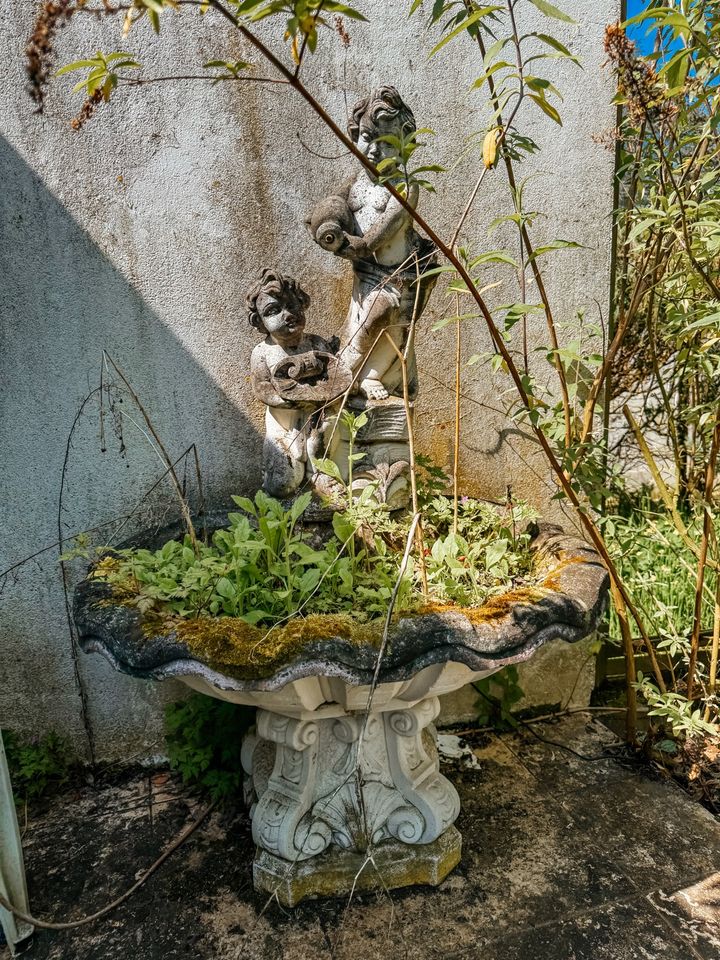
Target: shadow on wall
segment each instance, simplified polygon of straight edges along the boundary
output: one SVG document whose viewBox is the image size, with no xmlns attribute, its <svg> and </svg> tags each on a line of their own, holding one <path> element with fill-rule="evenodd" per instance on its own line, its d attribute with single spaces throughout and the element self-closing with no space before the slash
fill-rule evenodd
<svg viewBox="0 0 720 960">
<path fill-rule="evenodd" d="M 0 339 L 0 498 L 3 520 L 0 571 L 58 539 L 58 499 L 68 435 L 83 399 L 99 383 L 101 354 L 105 348 L 130 378 L 172 458 L 197 442 L 207 501 L 224 503 L 232 492 L 246 491 L 259 482 L 261 439 L 253 426 L 156 311 L 151 308 L 13 148 L 0 137 Z M 62 730 L 80 746 L 84 742 L 56 550 L 51 550 L 0 583 L 0 725 L 35 732 L 50 728 Z M 177 504 L 167 483 L 162 483 L 153 499 L 142 496 L 165 469 L 142 431 L 142 420 L 127 400 L 107 421 L 107 453 L 100 453 L 98 406 L 89 402 L 74 434 L 66 471 L 62 528 L 64 537 L 127 512 L 140 500 L 143 523 L 151 516 L 167 520 L 177 517 Z M 145 748 L 158 739 L 156 689 L 116 675 L 95 658 L 80 658 L 80 670 L 88 689 L 90 715 L 101 755 Z M 209 329 L 190 325 L 192 346 L 209 338 Z M 172 277 L 152 280 L 172 304 Z M 196 305 L 182 302 L 171 305 L 179 319 Z M 239 380 L 246 374 L 246 357 L 238 355 Z"/>
</svg>

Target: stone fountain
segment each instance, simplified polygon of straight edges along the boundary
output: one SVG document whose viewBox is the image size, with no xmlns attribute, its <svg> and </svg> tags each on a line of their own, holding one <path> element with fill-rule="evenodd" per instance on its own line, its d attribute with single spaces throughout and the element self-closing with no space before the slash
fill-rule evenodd
<svg viewBox="0 0 720 960">
<path fill-rule="evenodd" d="M 193 689 L 226 701 L 257 706 L 256 727 L 244 738 L 243 759 L 255 844 L 255 887 L 292 906 L 305 897 L 346 894 L 351 890 L 441 882 L 461 858 L 461 836 L 454 825 L 460 806 L 456 790 L 440 771 L 433 723 L 439 712 L 439 696 L 528 658 L 549 639 L 579 640 L 595 629 L 606 603 L 607 575 L 595 552 L 557 527 L 540 524 L 533 539 L 539 585 L 508 592 L 480 609 L 455 608 L 404 616 L 394 621 L 381 663 L 376 640 L 354 636 L 345 627 L 308 635 L 261 669 L 202 655 L 175 628 L 162 630 L 136 607 L 117 602 L 108 583 L 91 575 L 75 591 L 75 619 L 83 649 L 102 653 L 118 671 L 153 681 L 177 677 Z M 352 448 L 359 456 L 351 478 L 354 492 L 372 483 L 375 497 L 395 509 L 409 502 L 409 427 L 418 386 L 412 339 L 436 278 L 434 247 L 415 232 L 411 218 L 385 187 L 362 170 L 316 206 L 306 223 L 313 239 L 328 252 L 351 261 L 354 277 L 352 301 L 339 336 L 329 341 L 305 331 L 305 312 L 310 299 L 296 280 L 270 268 L 263 271 L 247 299 L 249 322 L 264 336 L 250 357 L 253 393 L 266 407 L 263 486 L 273 497 L 292 498 L 299 490 L 313 489 L 322 503 L 331 502 L 348 483 L 348 428 L 339 415 L 344 408 L 365 416 Z M 376 165 L 394 150 L 383 137 L 404 137 L 416 129 L 413 114 L 393 87 L 381 87 L 355 105 L 347 127 L 354 142 Z M 324 457 L 335 463 L 340 478 L 317 469 Z M 219 618 L 216 628 L 232 633 L 231 618 Z M 148 537 L 135 545 L 154 546 Z"/>
</svg>

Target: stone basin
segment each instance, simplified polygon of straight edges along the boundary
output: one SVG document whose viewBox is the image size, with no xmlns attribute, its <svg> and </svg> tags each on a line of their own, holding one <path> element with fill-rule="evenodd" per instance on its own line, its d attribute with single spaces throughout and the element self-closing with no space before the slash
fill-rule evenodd
<svg viewBox="0 0 720 960">
<path fill-rule="evenodd" d="M 454 825 L 460 803 L 453 785 L 440 773 L 433 723 L 439 711 L 438 697 L 530 657 L 543 644 L 556 638 L 577 642 L 597 627 L 607 600 L 607 574 L 595 550 L 555 525 L 539 524 L 532 541 L 539 584 L 511 591 L 474 610 L 440 606 L 397 618 L 391 626 L 388 646 L 373 687 L 378 655 L 378 642 L 359 642 L 345 636 L 312 637 L 286 659 L 256 672 L 198 656 L 173 628 L 164 632 L 133 606 L 114 601 L 110 585 L 89 575 L 75 591 L 74 612 L 80 643 L 85 652 L 99 652 L 120 672 L 149 680 L 179 679 L 194 690 L 231 702 L 258 707 L 256 725 L 242 745 L 256 851 L 254 885 L 290 907 L 306 897 L 344 894 L 356 890 L 440 882 L 461 859 L 461 837 Z"/>
</svg>

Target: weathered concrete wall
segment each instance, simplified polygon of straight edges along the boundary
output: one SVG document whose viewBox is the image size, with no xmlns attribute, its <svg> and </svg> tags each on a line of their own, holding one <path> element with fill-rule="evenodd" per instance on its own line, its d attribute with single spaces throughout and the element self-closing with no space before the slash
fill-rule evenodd
<svg viewBox="0 0 720 960">
<path fill-rule="evenodd" d="M 32 0 L 0 0 L 0 53 L 7 77 L 0 90 L 0 271 L 1 355 L 0 492 L 3 520 L 0 570 L 63 537 L 129 512 L 141 500 L 140 520 L 177 513 L 167 487 L 144 497 L 162 469 L 130 404 L 125 403 L 121 439 L 108 419 L 106 453 L 100 450 L 97 394 L 90 398 L 67 441 L 82 402 L 99 384 L 102 349 L 106 349 L 127 373 L 173 457 L 197 442 L 206 490 L 214 502 L 258 484 L 261 412 L 247 389 L 247 359 L 256 337 L 244 318 L 243 297 L 259 266 L 276 264 L 296 274 L 311 293 L 310 326 L 324 333 L 338 330 L 350 294 L 349 270 L 309 242 L 301 222 L 307 210 L 352 165 L 347 157 L 325 160 L 342 152 L 293 91 L 257 84 L 159 84 L 129 91 L 98 113 L 81 133 L 72 133 L 67 122 L 80 101 L 70 97 L 68 77 L 55 83 L 43 117 L 36 116 L 23 90 L 23 51 L 37 4 Z M 528 4 L 526 27 L 553 31 L 582 58 L 584 71 L 560 62 L 552 70 L 565 95 L 562 130 L 536 113 L 527 128 L 544 150 L 526 164 L 528 207 L 546 211 L 532 232 L 537 241 L 556 236 L 579 239 L 589 250 L 556 254 L 546 262 L 549 292 L 560 324 L 608 299 L 612 156 L 590 138 L 614 124 L 607 75 L 601 71 L 603 26 L 619 14 L 619 0 L 579 0 L 571 5 L 578 26 L 546 21 Z M 419 123 L 437 131 L 432 159 L 453 162 L 469 134 L 484 126 L 481 98 L 467 90 L 480 69 L 474 50 L 463 42 L 427 62 L 431 41 L 419 17 L 405 19 L 408 2 L 364 4 L 373 22 L 351 26 L 352 44 L 346 53 L 336 37 L 324 37 L 321 54 L 307 66 L 308 83 L 340 122 L 348 103 L 377 83 L 394 82 L 414 108 Z M 0 594 L 0 724 L 28 730 L 61 729 L 80 746 L 85 742 L 56 552 L 51 549 L 7 578 Z M 545 506 L 553 486 L 536 450 L 504 416 L 505 382 L 474 366 L 466 374 L 462 466 L 468 491 L 501 498 L 510 482 L 516 494 Z M 123 41 L 116 26 L 79 14 L 58 40 L 58 64 L 97 49 L 129 49 L 142 59 L 148 76 L 191 72 L 208 58 L 258 58 L 209 15 L 197 31 L 194 11 L 166 17 L 167 29 L 158 40 L 144 23 Z M 158 740 L 161 698 L 178 694 L 117 676 L 98 658 L 81 656 L 78 667 L 99 754 L 107 756 L 149 751 Z M 432 322 L 447 306 L 438 291 L 419 337 L 421 446 L 443 464 L 451 455 L 453 331 L 431 332 Z M 478 172 L 478 156 L 472 152 L 423 204 L 430 220 L 449 236 Z M 487 224 L 508 205 L 504 175 L 490 173 L 465 231 L 479 250 L 513 241 L 510 234 L 485 235 Z M 465 324 L 464 356 L 488 350 L 489 336 L 478 322 Z M 516 297 L 506 274 L 504 285 L 491 293 L 498 304 Z M 543 342 L 543 320 L 531 318 L 531 341 Z"/>
</svg>

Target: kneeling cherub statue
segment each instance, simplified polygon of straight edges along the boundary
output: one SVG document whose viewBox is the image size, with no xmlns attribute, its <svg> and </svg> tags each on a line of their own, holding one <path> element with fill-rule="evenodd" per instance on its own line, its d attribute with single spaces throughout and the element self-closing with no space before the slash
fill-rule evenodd
<svg viewBox="0 0 720 960">
<path fill-rule="evenodd" d="M 254 348 L 251 355 L 251 383 L 255 396 L 266 405 L 266 431 L 263 454 L 263 487 L 270 495 L 281 498 L 293 496 L 306 482 L 311 483 L 315 474 L 313 460 L 322 455 L 323 409 L 349 389 L 353 374 L 337 357 L 338 340 L 328 341 L 318 335 L 305 333 L 305 312 L 311 300 L 297 281 L 271 269 L 264 269 L 257 283 L 246 299 L 249 323 L 265 335 L 265 339 Z"/>
</svg>

